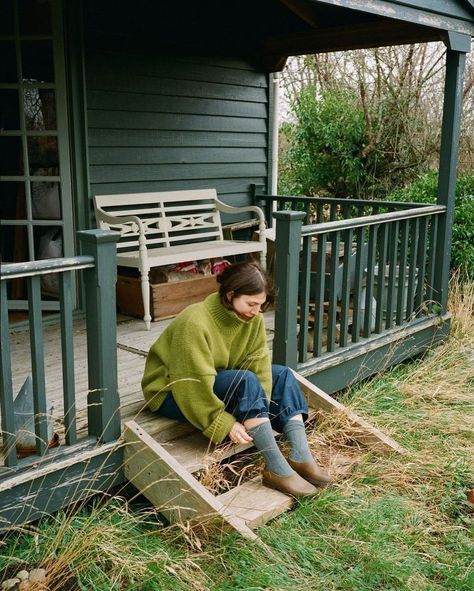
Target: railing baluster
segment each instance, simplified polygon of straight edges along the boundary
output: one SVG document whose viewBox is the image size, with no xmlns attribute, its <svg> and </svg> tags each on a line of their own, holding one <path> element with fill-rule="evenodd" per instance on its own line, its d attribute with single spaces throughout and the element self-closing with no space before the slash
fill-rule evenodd
<svg viewBox="0 0 474 591">
<path fill-rule="evenodd" d="M 300 277 L 300 321 L 299 344 L 299 354 L 298 358 L 299 362 L 306 361 L 308 353 L 308 340 L 309 318 L 310 290 L 311 263 L 312 247 L 312 236 L 303 237 L 303 244 Z"/>
<path fill-rule="evenodd" d="M 28 278 L 28 299 L 29 311 L 30 339 L 33 385 L 34 416 L 36 441 L 36 450 L 39 455 L 44 455 L 48 446 L 48 434 L 46 392 L 44 361 L 43 332 L 42 327 L 41 299 L 40 276 L 33 276 Z"/>
<path fill-rule="evenodd" d="M 422 311 L 422 306 L 424 301 L 425 283 L 425 277 L 427 257 L 428 227 L 427 222 L 427 218 L 423 217 L 420 221 L 420 233 L 418 249 L 417 250 L 418 254 L 417 259 L 418 277 L 415 301 L 415 306 L 417 315 L 420 315 Z"/>
<path fill-rule="evenodd" d="M 350 282 L 352 262 L 352 241 L 353 233 L 352 229 L 344 230 L 344 254 L 343 267 L 342 290 L 341 309 L 340 332 L 340 347 L 346 347 L 348 342 L 349 313 L 350 305 Z"/>
<path fill-rule="evenodd" d="M 391 328 L 393 322 L 395 298 L 394 299 L 396 281 L 397 279 L 397 266 L 398 244 L 398 238 L 399 222 L 395 221 L 390 226 L 389 249 L 389 256 L 388 263 L 389 271 L 387 291 L 386 312 L 386 320 L 385 325 L 387 329 Z"/>
<path fill-rule="evenodd" d="M 377 268 L 378 267 L 376 296 L 377 306 L 375 324 L 375 333 L 379 333 L 382 332 L 383 320 L 383 304 L 385 289 L 385 271 L 387 251 L 387 231 L 388 227 L 386 222 L 380 225 L 379 234 L 379 252 Z"/>
<path fill-rule="evenodd" d="M 330 221 L 335 221 L 337 218 L 337 204 L 333 203 L 331 203 L 330 206 Z"/>
<path fill-rule="evenodd" d="M 322 336 L 324 317 L 324 302 L 325 280 L 326 245 L 327 239 L 327 234 L 318 235 L 317 242 L 317 264 L 315 282 L 315 310 L 314 333 L 314 344 L 313 355 L 316 357 L 321 355 L 322 349 Z"/>
<path fill-rule="evenodd" d="M 75 390 L 74 354 L 73 335 L 72 307 L 73 309 L 71 286 L 71 272 L 59 273 L 59 286 L 61 329 L 62 363 L 63 375 L 63 393 L 64 415 L 65 439 L 67 445 L 72 445 L 77 442 L 76 423 Z"/>
<path fill-rule="evenodd" d="M 407 295 L 406 276 L 407 259 L 408 251 L 409 227 L 409 220 L 403 220 L 400 225 L 400 253 L 399 264 L 398 287 L 397 297 L 396 320 L 396 325 L 401 325 L 403 322 L 404 308 L 406 304 Z"/>
<path fill-rule="evenodd" d="M 363 270 L 364 228 L 361 226 L 356 228 L 356 240 L 357 246 L 355 267 L 354 282 L 353 314 L 352 331 L 352 342 L 358 342 L 360 339 L 360 310 L 361 294 Z"/>
<path fill-rule="evenodd" d="M 339 267 L 339 254 L 340 236 L 339 232 L 335 232 L 331 238 L 331 255 L 330 266 L 329 289 L 329 304 L 328 313 L 327 336 L 327 351 L 330 352 L 335 351 L 336 329 L 337 299 L 336 284 Z"/>
<path fill-rule="evenodd" d="M 318 202 L 316 208 L 316 223 L 323 223 L 324 219 L 323 210 L 324 205 L 320 202 Z"/>
<path fill-rule="evenodd" d="M 373 295 L 376 249 L 376 239 L 378 227 L 374 225 L 369 227 L 368 248 L 366 281 L 365 304 L 365 310 L 363 334 L 366 338 L 370 336 L 374 323 L 372 319 L 373 313 L 373 307 L 372 303 Z"/>
<path fill-rule="evenodd" d="M 432 312 L 433 302 L 434 278 L 435 273 L 436 251 L 438 224 L 438 215 L 431 216 L 430 240 L 429 251 L 429 258 L 427 268 L 427 281 L 426 298 L 429 311 Z"/>
<path fill-rule="evenodd" d="M 17 460 L 15 444 L 16 440 L 15 431 L 11 366 L 11 359 L 9 329 L 8 306 L 7 286 L 5 281 L 1 281 L 0 284 L 1 291 L 0 295 L 1 301 L 0 317 L 1 321 L 0 332 L 1 341 L 0 362 L 0 394 L 1 424 L 5 466 L 13 468 L 17 464 Z"/>
<path fill-rule="evenodd" d="M 408 276 L 407 299 L 407 305 L 405 318 L 408 320 L 412 316 L 414 308 L 415 291 L 416 287 L 415 278 L 417 274 L 416 265 L 419 231 L 419 218 L 412 219 L 411 230 L 410 251 Z"/>
</svg>

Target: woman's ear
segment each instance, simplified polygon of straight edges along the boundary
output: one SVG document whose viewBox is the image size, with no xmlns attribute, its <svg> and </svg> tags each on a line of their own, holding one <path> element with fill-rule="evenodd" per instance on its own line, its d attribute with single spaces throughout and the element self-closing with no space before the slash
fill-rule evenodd
<svg viewBox="0 0 474 591">
<path fill-rule="evenodd" d="M 234 296 L 234 291 L 230 291 L 226 293 L 226 298 L 229 303 L 231 303 Z"/>
</svg>

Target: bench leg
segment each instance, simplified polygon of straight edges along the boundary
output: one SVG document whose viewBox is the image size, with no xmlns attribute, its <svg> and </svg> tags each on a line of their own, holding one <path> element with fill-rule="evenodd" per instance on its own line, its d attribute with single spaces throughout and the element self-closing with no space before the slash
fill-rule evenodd
<svg viewBox="0 0 474 591">
<path fill-rule="evenodd" d="M 147 270 L 141 272 L 141 285 L 142 297 L 144 309 L 144 316 L 143 318 L 146 326 L 146 330 L 150 330 L 151 326 L 150 303 L 150 292 L 149 275 Z"/>
</svg>

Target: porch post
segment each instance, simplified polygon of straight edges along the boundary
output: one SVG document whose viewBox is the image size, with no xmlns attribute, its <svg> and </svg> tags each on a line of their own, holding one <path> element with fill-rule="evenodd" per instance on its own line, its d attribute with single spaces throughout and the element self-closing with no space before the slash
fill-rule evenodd
<svg viewBox="0 0 474 591">
<path fill-rule="evenodd" d="M 434 280 L 434 299 L 441 305 L 441 313 L 445 313 L 447 309 L 452 230 L 454 215 L 456 184 L 463 86 L 463 79 L 466 53 L 470 51 L 470 36 L 454 33 L 448 33 L 447 46 L 445 87 L 439 167 L 438 194 L 437 203 L 446 207 L 446 213 L 440 216 L 436 249 L 436 262 Z"/>
<path fill-rule="evenodd" d="M 99 230 L 78 231 L 78 236 L 81 244 L 82 254 L 93 256 L 95 260 L 94 268 L 84 271 L 87 335 L 88 381 L 88 433 L 103 443 L 115 441 L 121 435 L 120 412 L 120 402 L 117 384 L 116 302 L 115 286 L 116 282 L 116 243 L 120 235 L 114 232 Z"/>
<path fill-rule="evenodd" d="M 301 231 L 302 221 L 306 216 L 305 212 L 287 211 L 279 211 L 273 213 L 276 222 L 276 230 L 275 245 L 276 249 L 275 262 L 275 281 L 277 293 L 275 316 L 275 334 L 273 344 L 273 363 L 288 366 L 295 369 L 297 365 L 297 315 L 299 272 L 299 261 L 301 246 Z"/>
</svg>

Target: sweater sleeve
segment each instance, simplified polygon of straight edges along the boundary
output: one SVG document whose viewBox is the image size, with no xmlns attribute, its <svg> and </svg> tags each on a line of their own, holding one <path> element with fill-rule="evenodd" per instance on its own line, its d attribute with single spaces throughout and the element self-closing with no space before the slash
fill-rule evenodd
<svg viewBox="0 0 474 591">
<path fill-rule="evenodd" d="M 220 443 L 226 437 L 236 420 L 234 416 L 224 410 L 224 403 L 214 394 L 213 389 L 216 373 L 213 356 L 206 338 L 204 332 L 194 332 L 192 338 L 184 334 L 175 334 L 171 345 L 172 355 L 169 367 L 171 389 L 176 402 L 185 417 L 208 438 L 215 443 Z"/>
<path fill-rule="evenodd" d="M 272 385 L 272 380 L 271 361 L 268 347 L 263 314 L 259 316 L 259 324 L 255 336 L 250 344 L 243 366 L 257 375 L 259 381 L 269 400 L 271 399 Z"/>
</svg>

